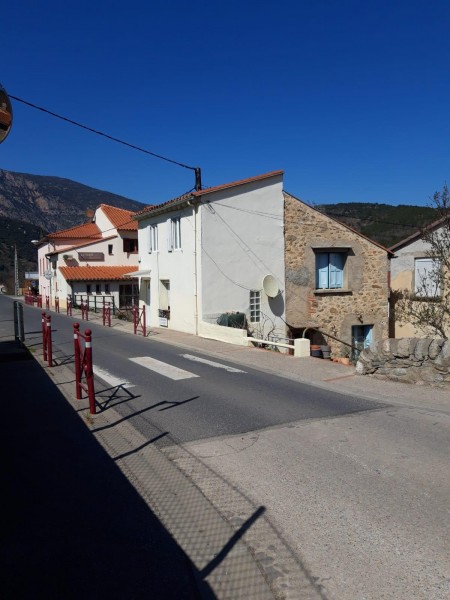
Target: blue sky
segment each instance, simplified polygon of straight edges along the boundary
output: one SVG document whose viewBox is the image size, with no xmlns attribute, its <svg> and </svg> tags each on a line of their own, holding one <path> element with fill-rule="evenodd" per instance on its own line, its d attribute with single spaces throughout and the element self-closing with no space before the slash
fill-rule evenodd
<svg viewBox="0 0 450 600">
<path fill-rule="evenodd" d="M 428 204 L 430 196 L 449 180 L 450 138 L 450 2 L 321 0 L 237 1 L 156 0 L 144 2 L 80 1 L 76 3 L 16 1 L 2 5 L 0 82 L 11 94 L 119 138 L 188 165 L 201 166 L 204 186 L 212 186 L 283 168 L 286 190 L 312 203 L 357 202 L 381 202 L 393 204 Z M 64 177 L 150 204 L 166 201 L 194 187 L 193 172 L 125 148 L 13 101 L 15 125 L 0 149 L 0 169 Z"/>
</svg>

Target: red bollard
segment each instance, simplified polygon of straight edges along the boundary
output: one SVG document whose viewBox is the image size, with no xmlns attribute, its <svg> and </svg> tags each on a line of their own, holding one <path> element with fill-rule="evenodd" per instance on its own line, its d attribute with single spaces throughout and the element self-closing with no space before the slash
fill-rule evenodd
<svg viewBox="0 0 450 600">
<path fill-rule="evenodd" d="M 105 304 L 107 305 L 104 304 L 102 308 L 103 327 L 107 324 L 110 328 L 111 326 L 111 307 L 110 303 Z"/>
<path fill-rule="evenodd" d="M 79 327 L 80 327 L 79 323 L 74 323 L 73 328 L 74 326 L 74 354 L 75 364 L 76 398 L 81 400 L 81 364 L 79 336 Z"/>
<path fill-rule="evenodd" d="M 51 367 L 53 366 L 52 353 L 52 339 L 51 320 L 51 316 L 47 315 L 44 311 L 42 314 L 42 329 L 43 351 L 43 357 L 44 361 L 48 361 L 48 366 Z"/>
<path fill-rule="evenodd" d="M 79 331 L 79 323 L 74 323 L 74 344 L 75 366 L 76 388 L 76 399 L 82 399 L 82 389 L 88 394 L 90 413 L 96 414 L 95 403 L 94 376 L 93 372 L 92 353 L 91 330 L 87 329 L 84 335 Z M 85 348 L 83 353 L 81 348 L 80 337 L 85 340 Z M 86 384 L 81 383 L 83 374 L 85 374 Z"/>
<path fill-rule="evenodd" d="M 47 359 L 47 354 L 46 333 L 46 313 L 42 311 L 41 317 L 42 337 L 43 357 L 44 361 L 48 360 Z"/>
<path fill-rule="evenodd" d="M 67 315 L 68 316 L 72 316 L 72 300 L 67 299 L 66 311 Z"/>
<path fill-rule="evenodd" d="M 94 378 L 93 368 L 92 353 L 91 330 L 88 328 L 85 332 L 85 369 L 87 388 L 88 396 L 89 400 L 90 414 L 96 414 L 95 403 Z"/>
<path fill-rule="evenodd" d="M 55 310 L 58 314 L 60 312 L 59 299 L 59 297 L 55 297 Z"/>
</svg>

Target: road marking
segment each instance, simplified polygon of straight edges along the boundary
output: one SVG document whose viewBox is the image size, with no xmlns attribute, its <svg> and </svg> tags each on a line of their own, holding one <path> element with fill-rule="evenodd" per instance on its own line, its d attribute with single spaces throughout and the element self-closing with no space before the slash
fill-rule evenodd
<svg viewBox="0 0 450 600">
<path fill-rule="evenodd" d="M 217 368 L 225 369 L 226 371 L 234 373 L 246 373 L 246 372 L 236 368 L 230 367 L 230 366 L 215 362 L 205 359 L 197 357 L 193 355 L 183 354 L 179 356 L 181 356 L 189 360 L 202 363 Z"/>
<path fill-rule="evenodd" d="M 198 375 L 192 373 L 150 357 L 143 356 L 145 357 L 140 357 L 130 358 L 129 360 L 158 373 L 173 380 L 179 380 L 198 377 Z"/>
<path fill-rule="evenodd" d="M 114 387 L 120 386 L 124 388 L 131 388 L 136 386 L 127 380 L 118 378 L 107 371 L 97 366 L 93 367 L 94 374 L 99 377 L 107 383 Z"/>
</svg>

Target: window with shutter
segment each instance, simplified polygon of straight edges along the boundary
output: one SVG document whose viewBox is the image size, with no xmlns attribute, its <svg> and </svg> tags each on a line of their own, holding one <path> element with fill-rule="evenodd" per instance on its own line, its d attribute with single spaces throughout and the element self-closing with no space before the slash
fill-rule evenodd
<svg viewBox="0 0 450 600">
<path fill-rule="evenodd" d="M 441 293 L 440 284 L 441 275 L 440 274 L 441 267 L 439 259 L 429 258 L 421 258 L 419 259 L 415 259 L 415 295 L 420 297 L 429 298 L 440 296 Z"/>
<path fill-rule="evenodd" d="M 346 258 L 346 254 L 343 252 L 316 252 L 316 289 L 342 289 L 344 282 L 344 270 Z"/>
</svg>

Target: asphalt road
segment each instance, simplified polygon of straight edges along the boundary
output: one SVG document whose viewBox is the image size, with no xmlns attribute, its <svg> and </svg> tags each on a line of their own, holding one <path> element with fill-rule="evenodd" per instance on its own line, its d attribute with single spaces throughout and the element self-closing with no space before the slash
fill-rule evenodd
<svg viewBox="0 0 450 600">
<path fill-rule="evenodd" d="M 301 420 L 321 419 L 382 408 L 383 404 L 310 386 L 228 362 L 220 361 L 196 352 L 191 352 L 147 338 L 136 336 L 90 322 L 81 322 L 81 330 L 92 329 L 93 362 L 96 373 L 96 393 L 103 409 L 114 406 L 115 410 L 128 419 L 141 433 L 152 438 L 164 432 L 158 444 L 166 445 L 172 441 L 184 442 L 254 431 Z M 73 323 L 77 320 L 61 314 L 51 313 L 54 356 L 57 361 L 69 361 L 73 353 Z M 24 307 L 27 341 L 36 335 L 36 344 L 40 343 L 40 312 L 34 308 Z M 131 359 L 160 361 L 152 370 Z M 180 369 L 186 373 L 172 373 L 173 368 Z M 173 380 L 172 376 L 188 378 Z"/>
</svg>

